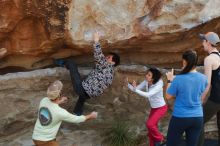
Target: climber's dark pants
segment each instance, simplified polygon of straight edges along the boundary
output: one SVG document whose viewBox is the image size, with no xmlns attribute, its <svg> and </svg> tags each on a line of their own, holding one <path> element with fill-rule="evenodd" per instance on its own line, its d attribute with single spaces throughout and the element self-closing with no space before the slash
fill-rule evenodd
<svg viewBox="0 0 220 146">
<path fill-rule="evenodd" d="M 83 112 L 83 106 L 86 100 L 90 98 L 86 92 L 85 91 L 82 85 L 82 82 L 81 77 L 78 71 L 77 65 L 72 61 L 67 61 L 66 66 L 69 70 L 72 83 L 73 87 L 73 88 L 75 91 L 79 96 L 79 97 L 75 105 L 75 107 L 73 111 L 76 115 L 81 115 Z"/>
</svg>

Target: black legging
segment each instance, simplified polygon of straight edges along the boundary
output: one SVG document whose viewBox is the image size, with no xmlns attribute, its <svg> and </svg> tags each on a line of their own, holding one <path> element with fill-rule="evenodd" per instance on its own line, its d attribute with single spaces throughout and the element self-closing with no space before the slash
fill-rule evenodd
<svg viewBox="0 0 220 146">
<path fill-rule="evenodd" d="M 81 115 L 83 112 L 83 106 L 86 100 L 90 98 L 85 91 L 82 85 L 82 82 L 81 77 L 78 71 L 77 65 L 72 61 L 68 60 L 70 61 L 67 61 L 66 66 L 69 70 L 72 83 L 73 87 L 73 88 L 75 91 L 79 96 L 79 97 L 75 105 L 75 107 L 73 111 L 76 115 Z"/>
</svg>

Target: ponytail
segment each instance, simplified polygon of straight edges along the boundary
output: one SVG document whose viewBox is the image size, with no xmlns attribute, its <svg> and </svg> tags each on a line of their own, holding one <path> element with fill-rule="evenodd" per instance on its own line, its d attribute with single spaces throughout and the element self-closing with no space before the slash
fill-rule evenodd
<svg viewBox="0 0 220 146">
<path fill-rule="evenodd" d="M 197 66 L 198 58 L 196 51 L 190 50 L 186 51 L 185 51 L 182 56 L 182 59 L 186 61 L 187 65 L 184 67 L 180 73 L 181 74 L 185 74 L 189 72 Z"/>
</svg>

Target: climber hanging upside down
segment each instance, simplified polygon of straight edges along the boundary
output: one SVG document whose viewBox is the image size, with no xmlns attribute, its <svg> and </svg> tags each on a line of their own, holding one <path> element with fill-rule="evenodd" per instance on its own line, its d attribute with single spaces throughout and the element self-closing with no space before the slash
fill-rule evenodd
<svg viewBox="0 0 220 146">
<path fill-rule="evenodd" d="M 114 71 L 114 67 L 116 67 L 120 62 L 120 56 L 115 53 L 109 53 L 108 55 L 104 56 L 99 42 L 100 34 L 96 31 L 93 36 L 94 43 L 93 48 L 94 46 L 94 51 L 95 67 L 83 81 L 78 71 L 77 65 L 72 61 L 68 60 L 67 61 L 60 59 L 55 60 L 55 64 L 59 65 L 60 66 L 64 66 L 69 70 L 73 87 L 75 91 L 79 96 L 78 100 L 73 111 L 75 114 L 80 115 L 83 113 L 83 106 L 86 100 L 90 98 L 91 97 L 96 97 L 101 95 L 105 89 L 111 85 L 112 83 Z"/>
</svg>

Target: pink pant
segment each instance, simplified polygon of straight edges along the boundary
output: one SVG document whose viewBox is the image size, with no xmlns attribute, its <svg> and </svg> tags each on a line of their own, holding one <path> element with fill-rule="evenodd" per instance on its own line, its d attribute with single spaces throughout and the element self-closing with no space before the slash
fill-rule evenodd
<svg viewBox="0 0 220 146">
<path fill-rule="evenodd" d="M 150 145 L 150 146 L 154 146 L 155 142 L 159 142 L 163 140 L 164 138 L 164 136 L 159 132 L 158 127 L 158 123 L 161 118 L 166 114 L 168 108 L 166 104 L 165 106 L 164 106 L 157 108 L 153 108 L 151 109 L 149 117 L 146 122 L 146 126 L 148 130 L 148 134 Z"/>
</svg>

